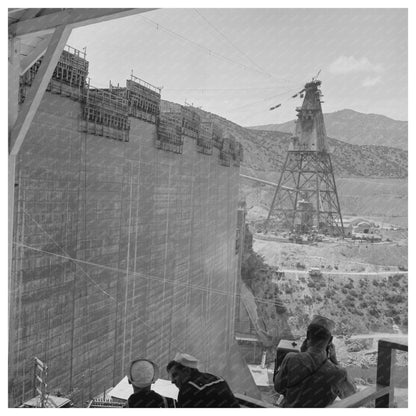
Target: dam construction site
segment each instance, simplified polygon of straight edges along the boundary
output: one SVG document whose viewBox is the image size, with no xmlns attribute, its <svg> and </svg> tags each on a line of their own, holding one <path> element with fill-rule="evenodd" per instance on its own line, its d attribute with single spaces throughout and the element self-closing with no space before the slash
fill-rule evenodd
<svg viewBox="0 0 416 416">
<path fill-rule="evenodd" d="M 402 254 L 407 244 L 407 229 L 382 228 L 369 221 L 343 216 L 343 189 L 337 188 L 336 160 L 330 151 L 321 105 L 321 81 L 314 76 L 297 95 L 304 101 L 296 110 L 296 127 L 278 157 L 283 161 L 279 173 L 270 180 L 253 169 L 255 130 L 244 129 L 222 117 L 187 103 L 181 104 L 163 99 L 164 88 L 147 82 L 136 69 L 125 75 L 125 82 L 96 87 L 87 52 L 66 44 L 73 28 L 149 12 L 154 9 L 9 9 L 9 145 L 8 394 L 8 407 L 123 407 L 131 389 L 126 380 L 130 362 L 141 357 L 159 364 L 160 372 L 156 392 L 176 400 L 165 366 L 180 352 L 199 358 L 199 370 L 225 378 L 241 407 L 278 407 L 272 379 L 277 346 L 284 342 L 299 342 L 312 314 L 330 314 L 336 301 L 336 346 L 362 385 L 360 397 L 341 400 L 338 407 L 357 407 L 372 399 L 376 407 L 391 407 L 393 383 L 398 383 L 397 397 L 403 397 L 404 378 L 407 382 L 407 258 Z M 399 261 L 383 265 L 375 261 L 376 244 L 390 244 Z M 399 350 L 396 376 L 382 372 L 383 360 L 391 359 L 394 350 Z M 387 304 L 382 311 L 360 294 L 370 289 Z M 362 326 L 355 311 L 365 301 L 371 310 Z M 361 335 L 352 336 L 348 313 Z M 316 260 L 331 246 L 331 260 Z M 351 297 L 345 310 L 341 292 Z M 373 246 L 355 250 L 359 243 Z M 367 332 L 385 334 L 366 338 Z M 337 256 L 342 249 L 346 254 L 341 261 Z M 372 265 L 362 269 L 354 264 Z"/>
</svg>

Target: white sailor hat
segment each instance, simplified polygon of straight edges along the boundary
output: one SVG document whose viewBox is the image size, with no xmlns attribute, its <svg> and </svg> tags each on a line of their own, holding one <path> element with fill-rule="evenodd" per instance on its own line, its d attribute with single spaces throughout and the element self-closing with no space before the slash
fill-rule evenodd
<svg viewBox="0 0 416 416">
<path fill-rule="evenodd" d="M 174 361 L 184 366 L 197 369 L 198 364 L 199 360 L 194 357 L 188 354 L 184 353 L 177 353 L 174 358 Z"/>
</svg>

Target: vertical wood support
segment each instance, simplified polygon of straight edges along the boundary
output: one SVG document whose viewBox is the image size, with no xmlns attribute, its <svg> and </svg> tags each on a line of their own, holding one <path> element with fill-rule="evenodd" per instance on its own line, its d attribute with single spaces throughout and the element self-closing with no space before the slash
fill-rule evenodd
<svg viewBox="0 0 416 416">
<path fill-rule="evenodd" d="M 392 366 L 394 361 L 395 353 L 391 346 L 386 344 L 383 340 L 380 340 L 378 344 L 377 374 L 376 379 L 377 384 L 384 386 L 390 386 L 392 375 Z M 394 395 L 393 391 L 375 400 L 375 407 L 385 408 L 389 408 L 393 401 Z"/>
</svg>

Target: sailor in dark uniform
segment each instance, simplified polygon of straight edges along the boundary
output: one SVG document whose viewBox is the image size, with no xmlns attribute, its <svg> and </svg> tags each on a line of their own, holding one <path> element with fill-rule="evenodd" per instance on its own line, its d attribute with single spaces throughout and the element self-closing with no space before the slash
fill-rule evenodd
<svg viewBox="0 0 416 416">
<path fill-rule="evenodd" d="M 179 389 L 178 400 L 177 407 L 186 408 L 228 408 L 239 407 L 238 403 L 226 381 L 220 377 L 207 373 L 201 373 L 197 368 L 198 360 L 188 354 L 178 353 L 173 360 L 167 366 L 167 372 L 169 373 L 172 383 L 176 385 Z"/>
</svg>

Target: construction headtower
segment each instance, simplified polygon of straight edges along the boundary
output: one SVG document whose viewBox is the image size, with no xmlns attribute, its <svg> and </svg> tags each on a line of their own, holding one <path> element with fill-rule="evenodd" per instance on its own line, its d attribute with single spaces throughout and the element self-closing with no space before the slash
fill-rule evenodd
<svg viewBox="0 0 416 416">
<path fill-rule="evenodd" d="M 266 225 L 270 228 L 270 223 L 274 219 L 286 229 L 300 233 L 308 233 L 314 230 L 327 234 L 343 236 L 344 234 L 341 212 L 334 175 L 327 139 L 321 104 L 322 94 L 320 90 L 321 81 L 315 79 L 307 83 L 300 93 L 304 98 L 302 106 L 296 108 L 297 116 L 295 131 L 290 144 L 278 184 L 272 201 Z"/>
</svg>

